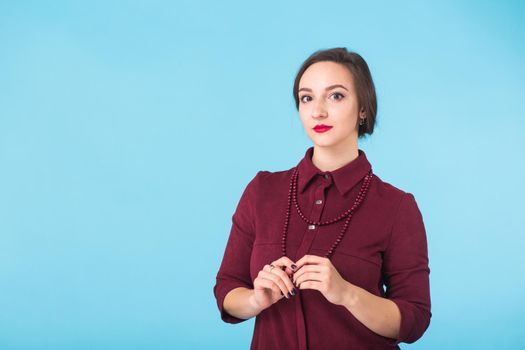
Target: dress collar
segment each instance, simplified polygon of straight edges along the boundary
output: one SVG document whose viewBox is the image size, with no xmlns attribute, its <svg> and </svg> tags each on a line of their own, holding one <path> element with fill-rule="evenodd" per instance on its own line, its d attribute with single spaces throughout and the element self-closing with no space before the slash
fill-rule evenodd
<svg viewBox="0 0 525 350">
<path fill-rule="evenodd" d="M 347 164 L 335 170 L 323 172 L 314 165 L 312 161 L 312 158 L 314 147 L 312 146 L 307 150 L 303 159 L 298 164 L 299 177 L 298 182 L 298 189 L 301 194 L 313 178 L 318 174 L 322 176 L 330 174 L 339 192 L 343 195 L 357 184 L 371 169 L 371 165 L 368 160 L 364 151 L 358 148 L 358 157 Z"/>
</svg>

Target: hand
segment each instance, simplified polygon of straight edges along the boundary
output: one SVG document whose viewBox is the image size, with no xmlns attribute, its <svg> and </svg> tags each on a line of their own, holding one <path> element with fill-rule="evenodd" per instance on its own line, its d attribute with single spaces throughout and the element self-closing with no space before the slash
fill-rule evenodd
<svg viewBox="0 0 525 350">
<path fill-rule="evenodd" d="M 320 291 L 329 302 L 338 305 L 342 305 L 344 301 L 345 295 L 348 291 L 349 282 L 342 278 L 341 276 L 328 258 L 311 255 L 306 255 L 296 262 L 297 269 L 293 276 L 293 283 L 301 289 L 314 289 Z"/>
<path fill-rule="evenodd" d="M 295 267 L 294 263 L 287 257 L 281 257 L 280 259 L 276 260 L 271 263 L 264 266 L 262 270 L 260 270 L 257 277 L 254 281 L 254 301 L 256 305 L 260 310 L 264 310 L 284 297 L 288 299 L 292 296 L 296 294 L 296 290 L 291 280 L 291 276 L 294 271 L 292 265 Z M 270 265 L 276 266 L 273 269 Z"/>
</svg>

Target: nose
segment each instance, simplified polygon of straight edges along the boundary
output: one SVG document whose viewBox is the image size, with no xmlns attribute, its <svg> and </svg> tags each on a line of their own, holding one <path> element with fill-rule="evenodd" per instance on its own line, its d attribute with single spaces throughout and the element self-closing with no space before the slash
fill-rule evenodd
<svg viewBox="0 0 525 350">
<path fill-rule="evenodd" d="M 319 100 L 315 102 L 315 104 L 312 110 L 312 117 L 315 118 L 321 118 L 326 117 L 327 114 L 324 102 L 322 99 L 319 99 Z"/>
</svg>

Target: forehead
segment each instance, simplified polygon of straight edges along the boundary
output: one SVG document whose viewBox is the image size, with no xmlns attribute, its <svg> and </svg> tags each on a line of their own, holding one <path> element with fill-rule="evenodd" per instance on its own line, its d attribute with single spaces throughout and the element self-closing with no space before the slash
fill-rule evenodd
<svg viewBox="0 0 525 350">
<path fill-rule="evenodd" d="M 348 69 L 343 65 L 335 62 L 327 61 L 315 63 L 308 67 L 301 77 L 299 84 L 299 88 L 306 87 L 311 88 L 328 86 L 334 84 L 341 84 L 349 88 L 351 88 L 353 84 L 353 80 L 352 75 Z"/>
</svg>

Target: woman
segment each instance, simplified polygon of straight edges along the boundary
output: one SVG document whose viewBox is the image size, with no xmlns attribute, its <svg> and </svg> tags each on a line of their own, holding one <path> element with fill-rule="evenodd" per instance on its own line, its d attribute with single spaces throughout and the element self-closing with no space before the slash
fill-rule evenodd
<svg viewBox="0 0 525 350">
<path fill-rule="evenodd" d="M 373 171 L 364 151 L 358 148 L 358 138 L 373 134 L 377 107 L 375 89 L 368 66 L 361 56 L 344 48 L 316 51 L 303 63 L 295 79 L 293 94 L 303 127 L 313 144 L 294 168 L 278 172 L 259 171 L 246 187 L 232 217 L 232 227 L 214 289 L 222 320 L 229 323 L 237 323 L 256 316 L 251 349 L 399 349 L 399 342 L 412 343 L 421 337 L 430 323 L 431 309 L 426 231 L 420 211 L 413 195 L 383 181 Z"/>
</svg>

